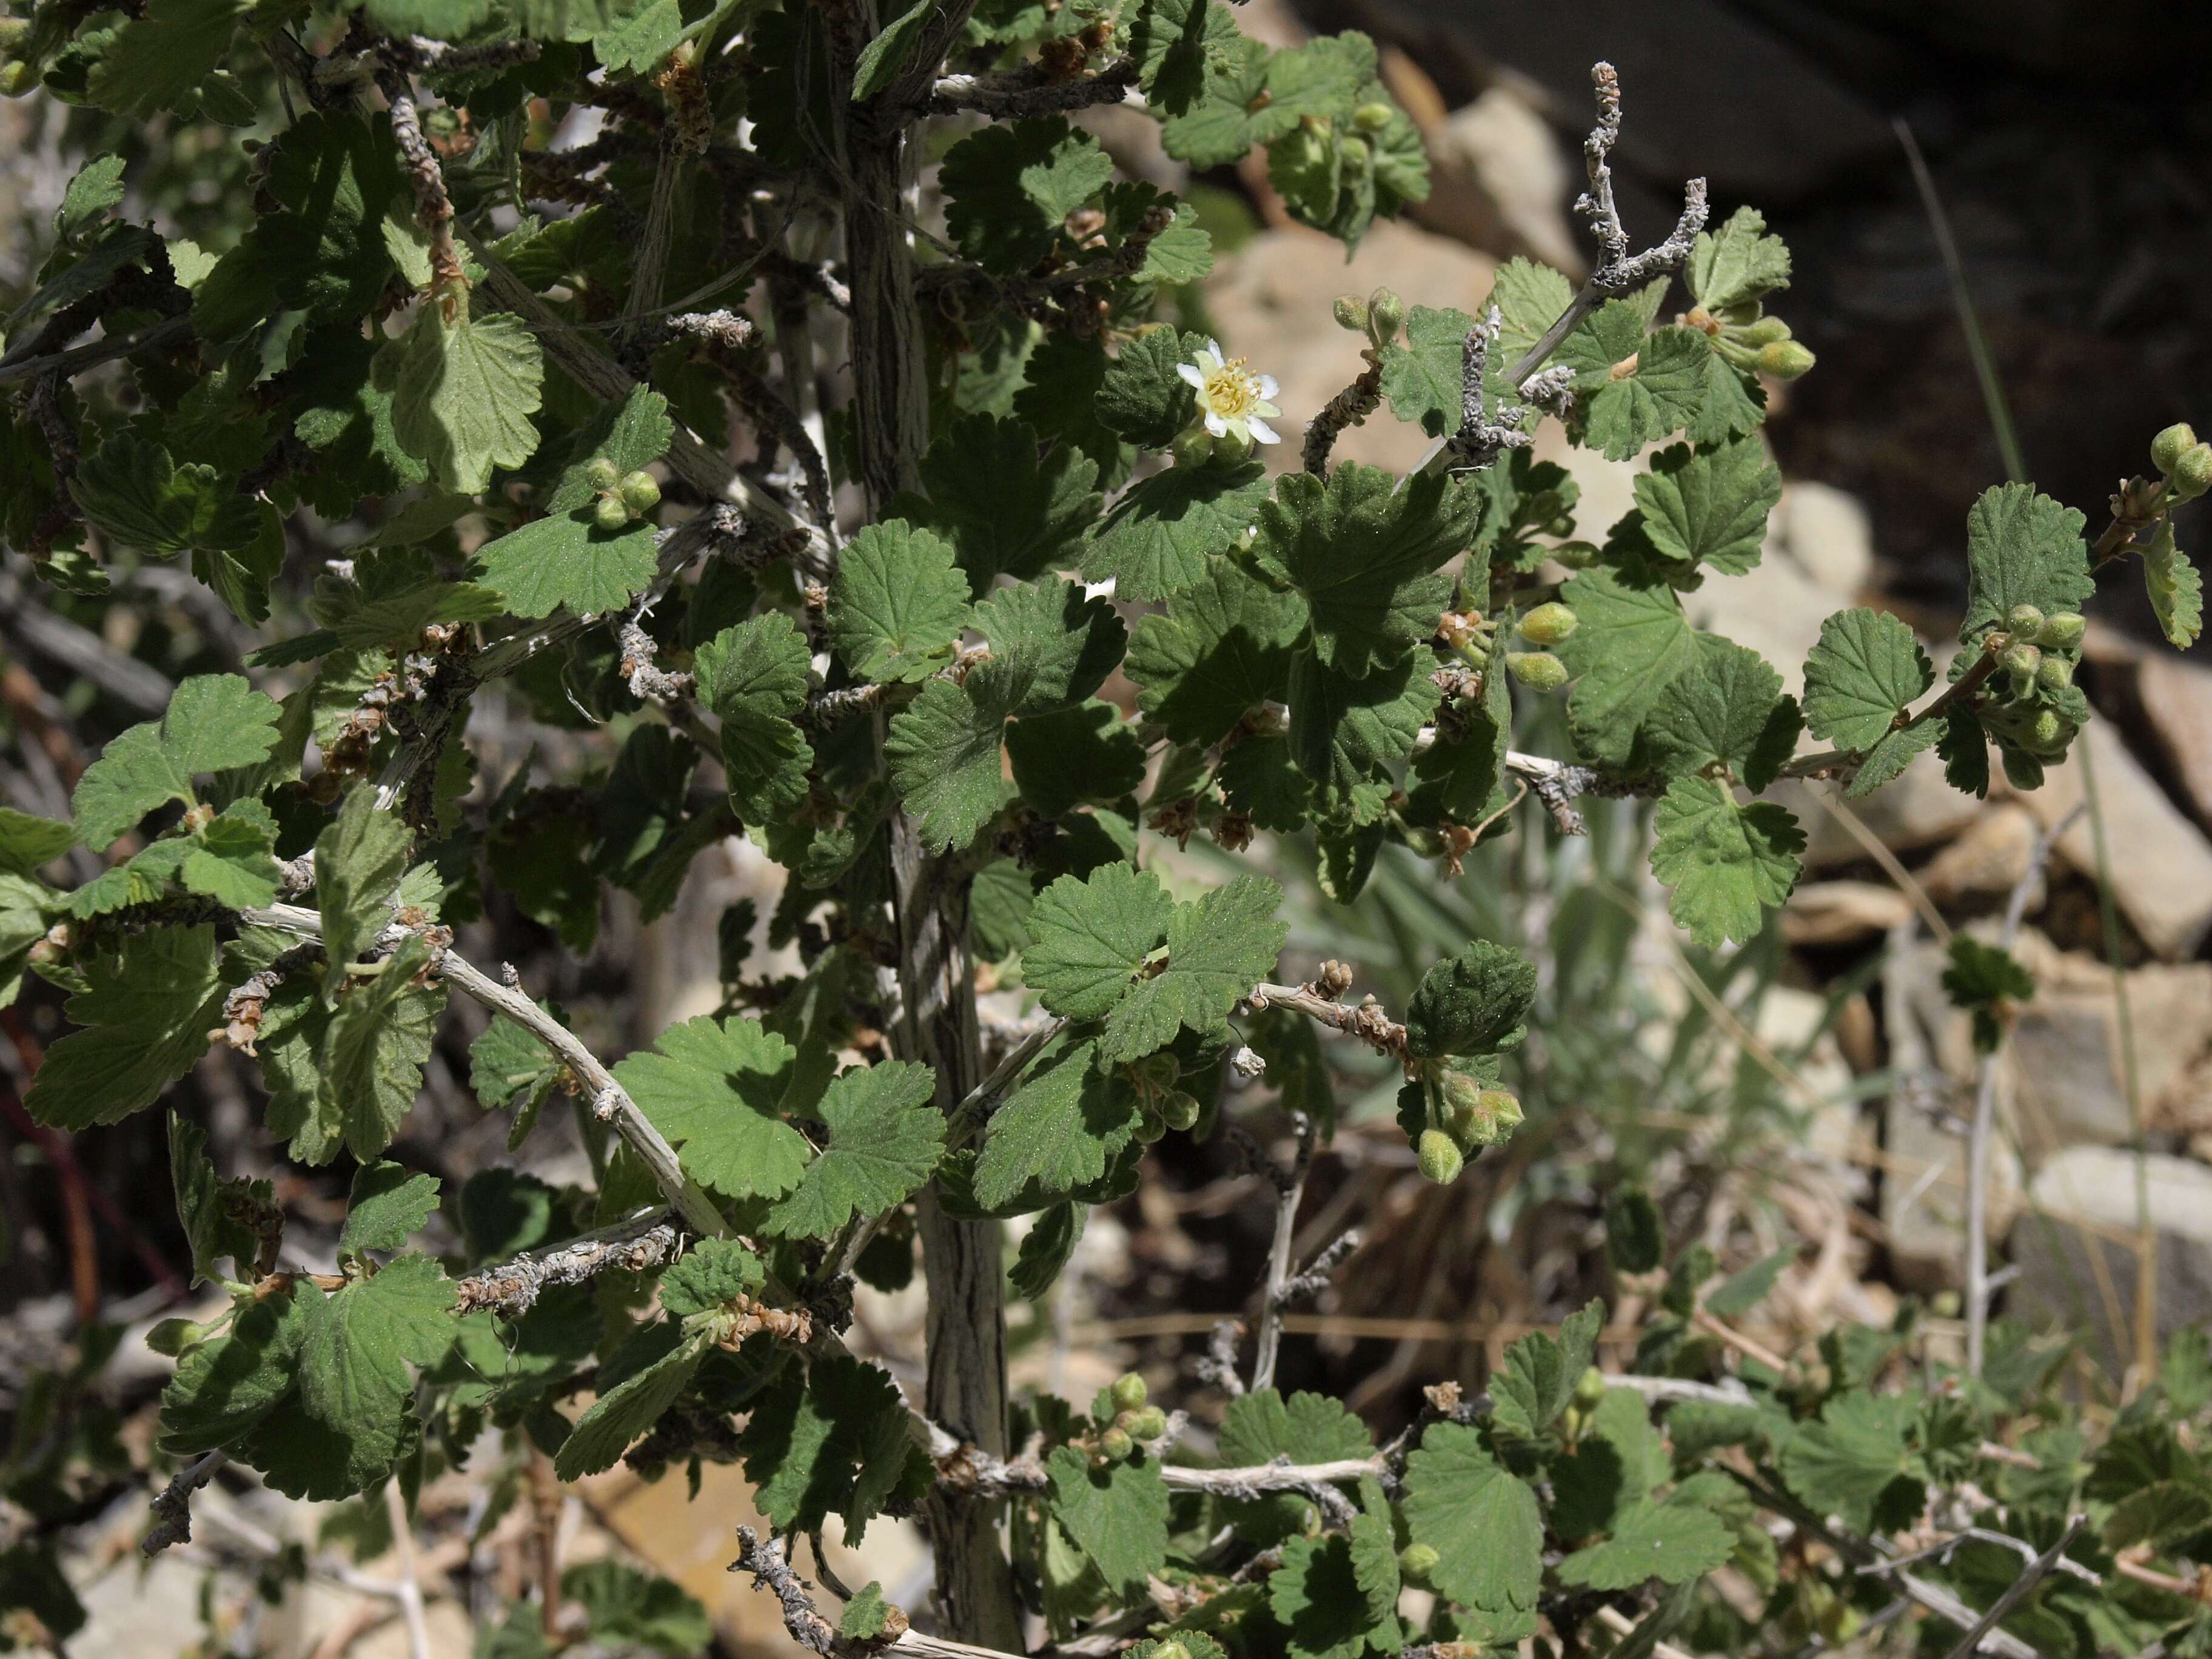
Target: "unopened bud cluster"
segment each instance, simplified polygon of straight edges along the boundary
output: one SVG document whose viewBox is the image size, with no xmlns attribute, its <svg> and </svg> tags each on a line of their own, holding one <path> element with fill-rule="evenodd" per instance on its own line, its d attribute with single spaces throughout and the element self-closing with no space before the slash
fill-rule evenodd
<svg viewBox="0 0 2212 1659">
<path fill-rule="evenodd" d="M 1103 1465 L 1126 1462 L 1143 1445 L 1158 1439 L 1167 1432 L 1167 1416 L 1162 1409 L 1148 1403 L 1148 1387 L 1140 1375 L 1125 1372 L 1106 1389 L 1093 1413 L 1096 1426 L 1089 1442 L 1093 1462 Z"/>
<path fill-rule="evenodd" d="M 1488 1147 L 1507 1140 L 1523 1118 L 1521 1103 L 1510 1091 L 1486 1084 L 1482 1079 L 1462 1072 L 1437 1067 L 1424 1078 L 1429 1121 L 1416 1142 L 1417 1157 L 1424 1176 L 1439 1184 L 1450 1184 L 1462 1173 L 1466 1163 Z"/>
<path fill-rule="evenodd" d="M 1334 303 L 1334 316 L 1339 325 L 1350 331 L 1366 334 L 1371 347 L 1378 349 L 1395 342 L 1407 315 L 1405 301 L 1388 287 L 1379 287 L 1365 298 L 1354 295 L 1340 295 Z"/>
<path fill-rule="evenodd" d="M 1140 1144 L 1154 1144 L 1169 1130 L 1187 1131 L 1195 1127 L 1203 1110 L 1200 1101 L 1180 1086 L 1181 1073 L 1178 1063 L 1170 1054 L 1158 1053 L 1126 1069 L 1123 1075 L 1139 1097 L 1139 1120 L 1134 1136 Z"/>
<path fill-rule="evenodd" d="M 1566 605 L 1556 600 L 1537 605 L 1520 617 L 1516 630 L 1523 641 L 1536 649 L 1507 653 L 1504 665 L 1516 680 L 1534 691 L 1550 692 L 1564 687 L 1571 677 L 1565 663 L 1547 648 L 1562 642 L 1574 633 L 1579 623 L 1575 612 Z"/>
<path fill-rule="evenodd" d="M 1984 644 L 1997 658 L 1997 672 L 1992 676 L 1993 694 L 1981 704 L 1981 719 L 2005 751 L 2008 766 L 2017 767 L 2015 753 L 2037 764 L 2062 757 L 2077 733 L 2087 705 L 2073 685 L 2087 620 L 2075 611 L 2045 613 L 2035 605 L 2024 604 L 2011 608 L 2001 629 Z"/>
<path fill-rule="evenodd" d="M 2154 466 L 2166 479 L 2167 498 L 2173 502 L 2187 501 L 2212 490 L 2212 442 L 2200 441 L 2189 423 L 2176 423 L 2159 432 L 2151 443 L 2151 455 Z"/>
<path fill-rule="evenodd" d="M 1795 380 L 1815 366 L 1815 354 L 1796 339 L 1784 319 L 1765 314 L 1760 301 L 1752 300 L 1711 313 L 1698 307 L 1680 319 L 1707 332 L 1720 356 L 1738 368 L 1781 381 Z"/>
<path fill-rule="evenodd" d="M 603 455 L 595 457 L 586 466 L 586 479 L 597 495 L 593 520 L 599 529 L 611 532 L 620 532 L 650 514 L 659 504 L 660 489 L 650 473 L 641 470 L 621 474 L 613 460 Z"/>
</svg>

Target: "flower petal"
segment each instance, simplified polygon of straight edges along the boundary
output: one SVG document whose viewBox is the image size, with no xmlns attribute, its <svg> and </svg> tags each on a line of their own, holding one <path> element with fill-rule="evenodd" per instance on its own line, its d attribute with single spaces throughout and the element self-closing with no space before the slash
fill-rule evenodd
<svg viewBox="0 0 2212 1659">
<path fill-rule="evenodd" d="M 1262 399 L 1255 402 L 1250 406 L 1250 413 L 1271 419 L 1279 417 L 1285 413 L 1282 409 L 1272 402 Z"/>
<path fill-rule="evenodd" d="M 1271 375 L 1262 374 L 1256 377 L 1256 388 L 1260 399 L 1272 400 L 1277 397 L 1279 388 L 1276 379 Z"/>
<path fill-rule="evenodd" d="M 1273 444 L 1282 441 L 1278 433 L 1264 421 L 1255 417 L 1249 417 L 1246 422 L 1249 434 L 1256 442 L 1263 444 Z"/>
<path fill-rule="evenodd" d="M 1206 343 L 1206 348 L 1218 363 L 1224 357 L 1223 350 L 1217 339 L 1209 338 Z"/>
<path fill-rule="evenodd" d="M 1209 409 L 1205 413 L 1205 424 L 1209 434 L 1217 438 L 1225 435 L 1230 429 L 1228 422 L 1220 416 Z"/>
<path fill-rule="evenodd" d="M 1176 368 L 1179 377 L 1194 388 L 1203 389 L 1205 376 L 1198 368 L 1190 363 L 1177 363 Z"/>
</svg>

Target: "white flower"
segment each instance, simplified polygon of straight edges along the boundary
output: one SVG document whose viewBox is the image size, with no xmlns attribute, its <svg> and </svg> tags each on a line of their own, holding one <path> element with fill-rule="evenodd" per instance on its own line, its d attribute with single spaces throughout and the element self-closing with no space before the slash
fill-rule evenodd
<svg viewBox="0 0 2212 1659">
<path fill-rule="evenodd" d="M 1273 376 L 1250 374 L 1243 357 L 1224 361 L 1218 341 L 1209 340 L 1206 348 L 1196 352 L 1194 362 L 1178 364 L 1176 372 L 1194 388 L 1207 432 L 1217 438 L 1233 434 L 1246 442 L 1273 444 L 1281 440 L 1267 421 L 1280 417 L 1283 412 L 1273 402 L 1279 386 Z"/>
</svg>

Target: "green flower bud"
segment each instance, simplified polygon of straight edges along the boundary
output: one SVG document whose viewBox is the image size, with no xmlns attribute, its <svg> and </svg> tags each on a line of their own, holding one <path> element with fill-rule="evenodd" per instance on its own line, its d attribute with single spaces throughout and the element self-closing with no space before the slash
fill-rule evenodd
<svg viewBox="0 0 2212 1659">
<path fill-rule="evenodd" d="M 1158 1109 L 1166 1127 L 1176 1131 L 1188 1131 L 1196 1124 L 1201 1114 L 1201 1104 L 1192 1094 L 1176 1089 L 1166 1094 L 1159 1102 Z"/>
<path fill-rule="evenodd" d="M 1155 1093 L 1163 1093 L 1175 1087 L 1180 1078 L 1180 1066 L 1172 1054 L 1163 1052 L 1147 1055 L 1138 1066 L 1140 1085 Z"/>
<path fill-rule="evenodd" d="M 2177 459 L 2169 477 L 2168 488 L 2171 497 L 2179 502 L 2191 500 L 2212 489 L 2212 443 L 2199 441 L 2184 452 Z"/>
<path fill-rule="evenodd" d="M 2072 651 L 2080 646 L 2086 634 L 2086 618 L 2077 612 L 2062 611 L 2049 615 L 2037 636 L 2036 643 L 2046 648 L 2064 651 Z"/>
<path fill-rule="evenodd" d="M 1800 378 L 1814 366 L 1815 356 L 1810 349 L 1794 339 L 1774 342 L 1759 348 L 1756 362 L 1759 372 L 1778 380 L 1789 381 Z"/>
<path fill-rule="evenodd" d="M 1159 1140 L 1166 1132 L 1166 1124 L 1156 1109 L 1148 1106 L 1140 1112 L 1139 1122 L 1134 1131 L 1134 1138 L 1139 1145 L 1152 1145 Z"/>
<path fill-rule="evenodd" d="M 1547 647 L 1558 644 L 1571 635 L 1578 624 L 1578 617 L 1570 606 L 1555 600 L 1537 606 L 1520 619 L 1519 630 L 1523 638 L 1536 645 Z"/>
<path fill-rule="evenodd" d="M 1510 653 L 1505 659 L 1508 670 L 1514 678 L 1534 690 L 1543 692 L 1555 690 L 1566 684 L 1569 675 L 1565 665 L 1559 658 L 1544 652 Z"/>
<path fill-rule="evenodd" d="M 1174 465 L 1182 467 L 1200 467 L 1210 464 L 1215 453 L 1215 440 L 1201 423 L 1186 428 L 1176 435 L 1171 447 Z"/>
<path fill-rule="evenodd" d="M 1399 1568 L 1402 1577 L 1418 1585 L 1424 1585 L 1442 1560 L 1441 1553 L 1432 1545 L 1416 1543 L 1407 1546 L 1398 1553 Z"/>
<path fill-rule="evenodd" d="M 2021 604 L 2012 607 L 2006 618 L 2006 629 L 2017 640 L 2032 640 L 2041 629 L 2045 620 L 2045 615 L 2036 605 Z"/>
<path fill-rule="evenodd" d="M 2186 422 L 2177 422 L 2160 431 L 2151 441 L 2150 454 L 2154 466 L 2160 474 L 2170 474 L 2181 456 L 2197 444 L 2197 438 L 2191 427 Z"/>
<path fill-rule="evenodd" d="M 1249 459 L 1257 446 L 1249 433 L 1232 429 L 1213 440 L 1213 454 L 1225 464 L 1237 466 Z"/>
<path fill-rule="evenodd" d="M 148 1331 L 144 1340 L 149 1350 L 166 1357 L 176 1358 L 204 1338 L 207 1328 L 186 1318 L 173 1317 L 159 1322 Z"/>
<path fill-rule="evenodd" d="M 600 530 L 611 532 L 623 531 L 631 523 L 631 513 L 619 495 L 610 495 L 599 498 L 594 511 L 594 521 Z"/>
<path fill-rule="evenodd" d="M 1762 316 L 1737 331 L 1737 338 L 1743 343 L 1757 349 L 1787 341 L 1793 337 L 1788 323 L 1778 317 Z"/>
<path fill-rule="evenodd" d="M 1167 1417 L 1165 1412 L 1157 1406 L 1150 1406 L 1129 1414 L 1130 1419 L 1124 1426 L 1134 1442 L 1144 1443 L 1158 1440 L 1167 1432 Z"/>
<path fill-rule="evenodd" d="M 1370 133 L 1379 132 L 1389 125 L 1395 112 L 1393 106 L 1387 101 L 1377 100 L 1359 106 L 1353 113 L 1354 125 L 1362 131 Z"/>
<path fill-rule="evenodd" d="M 1595 1410 L 1602 1401 L 1607 1391 L 1607 1385 L 1603 1373 L 1594 1364 L 1586 1368 L 1577 1382 L 1572 1397 L 1575 1403 L 1585 1411 Z"/>
<path fill-rule="evenodd" d="M 0 96 L 13 98 L 26 96 L 39 88 L 42 81 L 41 74 L 37 65 L 23 61 L 10 61 L 0 65 Z"/>
<path fill-rule="evenodd" d="M 1583 540 L 1570 540 L 1549 550 L 1549 557 L 1571 569 L 1578 570 L 1589 568 L 1599 558 L 1601 550 L 1595 544 Z"/>
<path fill-rule="evenodd" d="M 1130 1372 L 1116 1377 L 1109 1389 L 1109 1397 L 1117 1411 L 1140 1411 L 1148 1403 L 1148 1387 L 1144 1378 L 1137 1373 Z"/>
<path fill-rule="evenodd" d="M 1355 135 L 1346 135 L 1339 141 L 1339 152 L 1346 171 L 1355 177 L 1368 171 L 1371 165 L 1372 151 L 1367 140 Z"/>
<path fill-rule="evenodd" d="M 1369 330 L 1370 336 L 1378 345 L 1389 343 L 1395 338 L 1405 320 L 1406 307 L 1402 299 L 1388 288 L 1377 288 L 1370 295 L 1368 302 L 1370 317 Z"/>
<path fill-rule="evenodd" d="M 625 475 L 620 481 L 618 489 L 622 500 L 633 515 L 641 517 L 653 511 L 659 503 L 661 493 L 657 481 L 647 471 L 636 471 Z"/>
<path fill-rule="evenodd" d="M 1367 302 L 1364 298 L 1355 295 L 1340 295 L 1334 301 L 1333 313 L 1335 320 L 1340 327 L 1353 332 L 1365 332 L 1370 325 L 1370 314 Z"/>
<path fill-rule="evenodd" d="M 617 489 L 620 477 L 618 468 L 610 458 L 599 454 L 587 463 L 585 470 L 586 481 L 593 490 L 601 493 L 611 492 Z"/>
<path fill-rule="evenodd" d="M 1134 1441 L 1127 1431 L 1117 1427 L 1108 1429 L 1098 1437 L 1097 1445 L 1099 1454 L 1109 1462 L 1117 1463 L 1127 1460 L 1135 1451 Z"/>
<path fill-rule="evenodd" d="M 1150 1659 L 1192 1659 L 1188 1649 L 1179 1641 L 1165 1640 L 1152 1649 Z"/>
<path fill-rule="evenodd" d="M 2030 724 L 2021 745 L 2039 757 L 2050 757 L 2062 754 L 2076 733 L 2078 727 L 2054 709 L 2046 708 L 2039 711 Z"/>
<path fill-rule="evenodd" d="M 1422 1132 L 1417 1147 L 1419 1166 L 1425 1177 L 1440 1185 L 1449 1185 L 1457 1179 L 1464 1166 L 1463 1154 L 1450 1135 L 1441 1130 L 1432 1128 Z"/>
<path fill-rule="evenodd" d="M 2064 690 L 2073 684 L 2074 664 L 2070 659 L 2054 654 L 2045 656 L 2039 666 L 2036 676 L 2036 684 L 2044 690 L 2054 692 Z"/>
<path fill-rule="evenodd" d="M 2000 664 L 2016 683 L 2022 687 L 2033 681 L 2042 662 L 2042 653 L 2034 645 L 2019 642 L 2008 647 L 2002 654 Z"/>
</svg>

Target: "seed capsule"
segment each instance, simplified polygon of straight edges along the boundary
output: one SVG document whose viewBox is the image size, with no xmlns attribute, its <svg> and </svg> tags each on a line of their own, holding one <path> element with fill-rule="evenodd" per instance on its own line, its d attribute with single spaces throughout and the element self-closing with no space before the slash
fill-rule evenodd
<svg viewBox="0 0 2212 1659">
<path fill-rule="evenodd" d="M 1520 620 L 1519 630 L 1523 637 L 1534 644 L 1547 647 L 1558 644 L 1573 634 L 1578 625 L 1578 617 L 1571 607 L 1559 601 L 1551 601 L 1535 607 Z"/>
<path fill-rule="evenodd" d="M 1135 1450 L 1134 1442 L 1127 1432 L 1119 1428 L 1109 1428 L 1098 1437 L 1097 1450 L 1108 1462 L 1118 1463 L 1126 1461 Z"/>
<path fill-rule="evenodd" d="M 2068 689 L 2073 684 L 2074 664 L 2070 659 L 2053 654 L 2044 657 L 2037 671 L 2036 682 L 2043 690 L 2054 692 Z"/>
<path fill-rule="evenodd" d="M 1534 690 L 1543 692 L 1555 690 L 1566 684 L 1570 675 L 1559 658 L 1543 652 L 1511 653 L 1506 656 L 1506 667 L 1514 678 Z"/>
<path fill-rule="evenodd" d="M 1403 1578 L 1418 1585 L 1424 1584 L 1442 1560 L 1441 1553 L 1434 1546 L 1414 1542 L 1400 1551 L 1398 1559 L 1401 1574 Z"/>
<path fill-rule="evenodd" d="M 2156 470 L 2162 474 L 2170 474 L 2181 456 L 2197 444 L 2197 438 L 2192 428 L 2186 422 L 2177 422 L 2160 431 L 2150 442 L 2150 455 Z"/>
<path fill-rule="evenodd" d="M 1815 363 L 1815 355 L 1801 343 L 1791 339 L 1772 342 L 1759 349 L 1756 364 L 1759 372 L 1778 380 L 1790 381 L 1809 372 Z"/>
<path fill-rule="evenodd" d="M 2012 645 L 2004 652 L 2001 659 L 2002 665 L 2016 684 L 2023 688 L 2033 681 L 2042 662 L 2042 653 L 2035 646 L 2025 643 Z"/>
<path fill-rule="evenodd" d="M 1146 1443 L 1158 1439 L 1167 1432 L 1166 1413 L 1158 1406 L 1151 1406 L 1129 1414 L 1131 1419 L 1126 1425 L 1126 1431 L 1136 1443 Z"/>
<path fill-rule="evenodd" d="M 1423 1132 L 1418 1142 L 1418 1155 L 1420 1170 L 1425 1177 L 1440 1185 L 1449 1185 L 1457 1179 L 1464 1166 L 1463 1155 L 1451 1136 L 1442 1130 L 1431 1128 Z"/>
<path fill-rule="evenodd" d="M 1395 340 L 1405 320 L 1406 307 L 1403 300 L 1389 288 L 1377 288 L 1368 301 L 1370 335 L 1378 345 Z"/>
<path fill-rule="evenodd" d="M 1162 1098 L 1158 1108 L 1166 1127 L 1178 1131 L 1186 1131 L 1194 1127 L 1201 1114 L 1201 1104 L 1194 1096 L 1186 1091 L 1176 1090 L 1170 1092 Z"/>
<path fill-rule="evenodd" d="M 660 502 L 661 494 L 659 484 L 649 472 L 636 471 L 625 475 L 621 480 L 618 488 L 623 501 L 634 516 L 642 516 L 649 513 Z"/>
<path fill-rule="evenodd" d="M 2177 501 L 2192 500 L 2212 489 L 2212 444 L 2199 441 L 2183 453 L 2177 459 L 2169 477 L 2169 492 Z"/>
</svg>

